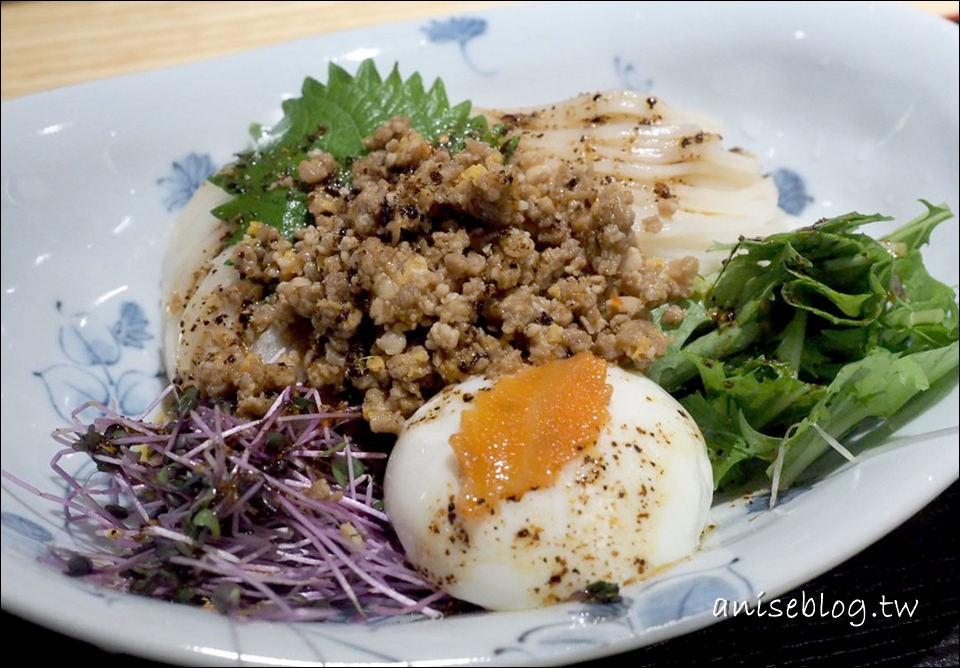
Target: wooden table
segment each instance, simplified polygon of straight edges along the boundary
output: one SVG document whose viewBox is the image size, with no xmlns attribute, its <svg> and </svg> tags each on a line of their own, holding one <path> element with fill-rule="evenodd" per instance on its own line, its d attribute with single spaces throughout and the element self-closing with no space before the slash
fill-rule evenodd
<svg viewBox="0 0 960 668">
<path fill-rule="evenodd" d="M 70 84 L 201 60 L 302 37 L 392 21 L 442 15 L 516 3 L 505 2 L 275 2 L 2 2 L 2 100 Z M 781 599 L 824 594 L 829 600 L 849 600 L 870 595 L 921 601 L 916 614 L 910 619 L 871 624 L 869 628 L 853 629 L 844 621 L 734 619 L 682 638 L 622 656 L 632 665 L 668 666 L 693 665 L 819 665 L 833 661 L 843 666 L 880 665 L 942 666 L 958 664 L 957 544 L 953 522 L 958 513 L 956 484 L 903 527 L 842 565 Z M 50 660 L 104 666 L 152 664 L 114 655 L 3 613 L 3 626 L 15 643 Z M 956 18 L 959 2 L 910 2 L 922 10 Z"/>
<path fill-rule="evenodd" d="M 202 60 L 285 41 L 381 23 L 442 15 L 519 3 L 499 1 L 465 2 L 436 1 L 398 2 L 295 2 L 276 0 L 271 2 L 251 1 L 205 2 L 161 1 L 119 2 L 2 2 L 2 85 L 0 97 L 5 100 L 26 94 L 90 80 Z M 959 2 L 906 2 L 922 10 L 953 17 L 957 17 Z"/>
<path fill-rule="evenodd" d="M 113 2 L 4 2 L 2 6 L 2 99 L 101 78 L 199 61 L 281 42 L 382 23 L 450 14 L 518 3 L 499 1 L 469 2 L 381 2 L 317 1 L 299 2 L 276 0 L 269 2 L 255 1 L 195 2 L 169 1 Z"/>
</svg>

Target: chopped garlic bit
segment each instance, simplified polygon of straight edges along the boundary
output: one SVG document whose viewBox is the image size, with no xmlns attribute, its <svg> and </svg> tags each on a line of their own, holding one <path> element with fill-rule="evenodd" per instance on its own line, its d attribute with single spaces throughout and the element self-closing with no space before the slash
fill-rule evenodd
<svg viewBox="0 0 960 668">
<path fill-rule="evenodd" d="M 321 478 L 315 481 L 309 488 L 304 491 L 305 496 L 317 500 L 326 500 L 330 499 L 332 495 L 332 491 L 329 484 L 326 480 Z"/>
<path fill-rule="evenodd" d="M 130 450 L 138 454 L 140 463 L 152 466 L 159 466 L 163 461 L 163 455 L 157 452 L 148 444 L 133 445 Z"/>
<path fill-rule="evenodd" d="M 340 525 L 340 531 L 342 536 L 360 547 L 364 547 L 363 537 L 353 524 L 348 522 Z"/>
</svg>

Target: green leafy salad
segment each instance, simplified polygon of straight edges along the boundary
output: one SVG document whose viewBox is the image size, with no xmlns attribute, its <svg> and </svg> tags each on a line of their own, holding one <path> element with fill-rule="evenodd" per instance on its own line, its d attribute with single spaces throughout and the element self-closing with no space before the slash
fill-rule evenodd
<svg viewBox="0 0 960 668">
<path fill-rule="evenodd" d="M 765 469 L 780 488 L 790 486 L 832 444 L 843 451 L 837 440 L 857 435 L 867 445 L 939 399 L 958 382 L 958 305 L 954 289 L 929 276 L 920 253 L 935 227 L 952 216 L 946 207 L 926 204 L 927 212 L 878 240 L 860 231 L 863 225 L 890 219 L 853 213 L 761 240 L 745 239 L 731 247 L 731 256 L 719 274 L 704 281 L 700 295 L 682 304 L 687 314 L 681 326 L 667 329 L 676 337 L 669 353 L 656 361 L 649 375 L 679 399 L 699 424 L 708 443 L 716 487 L 731 487 Z"/>
</svg>

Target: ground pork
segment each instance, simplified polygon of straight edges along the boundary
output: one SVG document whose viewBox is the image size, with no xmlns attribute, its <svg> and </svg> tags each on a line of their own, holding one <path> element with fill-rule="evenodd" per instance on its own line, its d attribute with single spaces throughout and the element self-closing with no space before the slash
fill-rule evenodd
<svg viewBox="0 0 960 668">
<path fill-rule="evenodd" d="M 443 386 L 477 374 L 498 375 L 588 350 L 614 363 L 643 370 L 666 349 L 667 339 L 648 318 L 651 306 L 689 295 L 698 267 L 695 258 L 668 261 L 646 256 L 636 243 L 630 193 L 614 180 L 597 178 L 589 163 L 561 163 L 548 169 L 522 168 L 486 143 L 469 140 L 457 154 L 430 144 L 402 118 L 395 118 L 365 141 L 370 153 L 353 165 L 351 185 L 339 185 L 332 156 L 316 152 L 300 165 L 299 178 L 312 188 L 307 203 L 314 222 L 286 240 L 275 228 L 254 225 L 232 254 L 240 278 L 231 289 L 245 296 L 240 320 L 246 330 L 230 342 L 231 352 L 208 355 L 203 382 L 217 394 L 235 396 L 242 410 L 261 413 L 281 386 L 297 381 L 323 389 L 330 397 L 362 404 L 364 416 L 373 431 L 395 433 L 412 413 Z M 289 345 L 284 361 L 252 360 L 240 349 L 271 328 L 281 330 Z"/>
</svg>

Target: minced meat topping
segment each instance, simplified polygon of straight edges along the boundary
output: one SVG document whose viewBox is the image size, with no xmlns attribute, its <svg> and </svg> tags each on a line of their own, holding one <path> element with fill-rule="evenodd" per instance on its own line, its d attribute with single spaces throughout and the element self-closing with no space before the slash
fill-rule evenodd
<svg viewBox="0 0 960 668">
<path fill-rule="evenodd" d="M 337 398 L 360 404 L 372 431 L 397 433 L 410 415 L 443 386 L 476 375 L 494 376 L 587 350 L 611 362 L 644 370 L 669 342 L 648 317 L 651 306 L 688 295 L 699 265 L 693 257 L 669 261 L 645 256 L 636 244 L 630 193 L 614 180 L 597 178 L 588 162 L 520 168 L 486 143 L 468 141 L 465 150 L 455 153 L 428 144 L 406 119 L 396 117 L 365 141 L 371 152 L 353 165 L 351 186 L 338 186 L 334 158 L 318 152 L 300 165 L 298 177 L 312 188 L 307 202 L 315 224 L 298 230 L 292 243 L 272 227 L 254 225 L 232 254 L 240 279 L 228 287 L 240 304 L 244 332 L 225 338 L 248 345 L 266 333 L 284 338 L 287 351 L 281 360 L 250 360 L 250 354 L 207 354 L 195 370 L 194 381 L 213 394 L 235 396 L 242 412 L 261 413 L 279 389 L 294 382 L 305 382 Z"/>
</svg>

